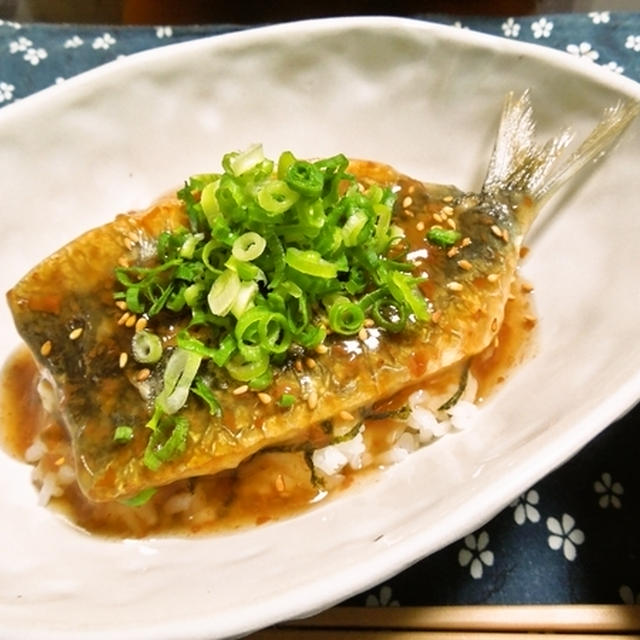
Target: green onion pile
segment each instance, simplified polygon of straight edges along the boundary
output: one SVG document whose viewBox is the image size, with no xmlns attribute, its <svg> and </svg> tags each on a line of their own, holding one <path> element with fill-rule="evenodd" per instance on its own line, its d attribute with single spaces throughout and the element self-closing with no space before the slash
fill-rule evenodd
<svg viewBox="0 0 640 640">
<path fill-rule="evenodd" d="M 164 373 L 164 387 L 156 399 L 156 412 L 149 427 L 160 430 L 161 416 L 175 414 L 184 404 L 191 391 L 207 403 L 212 413 L 220 412 L 214 394 L 198 371 L 204 359 L 225 370 L 230 378 L 257 391 L 270 386 L 274 370 L 306 350 L 316 349 L 330 333 L 346 336 L 357 336 L 367 321 L 388 332 L 401 332 L 408 324 L 429 320 L 428 305 L 403 254 L 404 233 L 391 222 L 395 196 L 391 188 L 373 185 L 365 189 L 347 172 L 348 160 L 343 154 L 313 162 L 296 159 L 290 151 L 282 153 L 277 163 L 265 158 L 260 144 L 243 152 L 224 155 L 223 173 L 192 176 L 178 193 L 188 213 L 189 227 L 159 235 L 154 265 L 116 268 L 116 277 L 122 288 L 115 297 L 125 301 L 129 311 L 152 318 L 160 314 L 180 314 L 182 327 Z M 162 340 L 147 329 L 136 334 L 132 347 L 134 358 L 141 363 L 157 363 L 163 356 Z"/>
</svg>

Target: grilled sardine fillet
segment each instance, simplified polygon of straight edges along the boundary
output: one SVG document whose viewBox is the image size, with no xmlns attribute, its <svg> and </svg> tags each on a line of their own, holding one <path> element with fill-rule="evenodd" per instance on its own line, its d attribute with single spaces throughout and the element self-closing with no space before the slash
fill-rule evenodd
<svg viewBox="0 0 640 640">
<path fill-rule="evenodd" d="M 309 441 L 322 445 L 325 423 L 345 410 L 356 416 L 371 405 L 450 366 L 465 361 L 489 345 L 502 323 L 504 308 L 516 270 L 523 238 L 543 201 L 588 161 L 602 154 L 638 112 L 637 105 L 611 108 L 580 148 L 559 169 L 553 164 L 570 140 L 564 133 L 539 148 L 534 142 L 531 109 L 527 93 L 518 99 L 508 96 L 486 179 L 479 193 L 465 193 L 453 187 L 419 182 L 376 162 L 352 161 L 348 170 L 363 184 L 391 185 L 398 192 L 393 222 L 405 231 L 408 251 L 404 257 L 422 280 L 421 290 L 429 301 L 432 316 L 428 322 L 414 323 L 401 333 L 390 333 L 373 325 L 354 338 L 328 335 L 323 353 L 313 353 L 313 363 L 296 366 L 293 360 L 276 371 L 272 383 L 262 394 L 237 392 L 238 385 L 221 372 L 216 396 L 222 412 L 214 417 L 202 404 L 190 398 L 183 411 L 190 424 L 186 448 L 182 454 L 152 470 L 142 462 L 150 430 L 136 429 L 133 441 L 123 448 L 112 440 L 116 426 L 147 423 L 162 371 L 146 371 L 126 356 L 131 350 L 131 327 L 138 319 L 114 305 L 115 269 L 120 263 L 145 264 L 153 254 L 160 234 L 189 224 L 180 201 L 165 199 L 144 212 L 121 215 L 111 223 L 84 234 L 34 268 L 7 295 L 16 326 L 58 394 L 60 412 L 71 437 L 80 487 L 92 501 L 107 501 L 133 495 L 146 488 L 233 468 L 256 452 L 271 446 Z M 440 248 L 425 241 L 425 231 L 434 227 L 460 232 L 454 245 Z M 286 410 L 268 399 L 281 397 L 284 392 L 302 400 Z"/>
</svg>

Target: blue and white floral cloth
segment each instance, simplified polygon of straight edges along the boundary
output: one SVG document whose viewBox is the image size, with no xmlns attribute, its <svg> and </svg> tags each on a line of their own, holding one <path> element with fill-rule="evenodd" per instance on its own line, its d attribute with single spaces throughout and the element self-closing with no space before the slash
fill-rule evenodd
<svg viewBox="0 0 640 640">
<path fill-rule="evenodd" d="M 554 603 L 640 603 L 640 430 L 640 405 L 597 438 L 561 468 L 540 481 L 479 530 L 409 568 L 386 583 L 351 599 L 347 604 L 383 606 L 387 605 Z M 0 20 L 0 107 L 101 64 L 141 50 L 241 29 L 231 25 L 132 27 L 24 24 Z M 442 15 L 420 16 L 435 21 L 509 38 L 550 46 L 581 58 L 588 64 L 598 64 L 640 82 L 640 13 L 619 13 L 600 11 L 591 13 L 499 18 L 456 18 Z"/>
</svg>

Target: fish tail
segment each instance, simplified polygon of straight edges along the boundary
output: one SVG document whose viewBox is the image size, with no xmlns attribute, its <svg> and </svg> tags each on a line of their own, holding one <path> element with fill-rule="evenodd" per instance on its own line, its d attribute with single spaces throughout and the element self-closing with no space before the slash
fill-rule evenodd
<svg viewBox="0 0 640 640">
<path fill-rule="evenodd" d="M 573 153 L 561 162 L 556 162 L 574 137 L 570 130 L 565 130 L 542 145 L 535 143 L 535 125 L 529 94 L 526 90 L 518 99 L 511 92 L 506 96 L 495 144 L 482 190 L 486 193 L 499 190 L 515 191 L 528 194 L 539 204 L 547 199 L 586 165 L 593 160 L 598 160 L 619 137 L 630 123 L 640 112 L 640 103 L 636 101 L 620 101 L 615 105 L 606 109 L 601 120 Z"/>
</svg>

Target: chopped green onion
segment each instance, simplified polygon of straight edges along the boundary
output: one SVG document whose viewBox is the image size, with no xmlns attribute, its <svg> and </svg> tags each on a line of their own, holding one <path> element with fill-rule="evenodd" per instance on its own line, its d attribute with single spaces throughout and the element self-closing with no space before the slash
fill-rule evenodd
<svg viewBox="0 0 640 640">
<path fill-rule="evenodd" d="M 286 249 L 285 259 L 287 264 L 295 270 L 305 274 L 327 279 L 336 277 L 340 268 L 336 264 L 326 260 L 315 250 L 309 250 L 303 251 L 294 247 L 290 247 Z"/>
<path fill-rule="evenodd" d="M 256 354 L 255 359 L 249 360 L 245 358 L 239 353 L 234 355 L 226 362 L 225 367 L 232 377 L 241 382 L 248 382 L 264 374 L 267 370 L 269 366 L 269 359 L 266 353 L 261 350 Z"/>
<path fill-rule="evenodd" d="M 415 279 L 401 272 L 396 271 L 391 274 L 388 282 L 389 290 L 392 295 L 397 302 L 408 305 L 418 320 L 423 321 L 427 321 L 430 317 L 427 305 L 425 299 L 415 286 Z"/>
<path fill-rule="evenodd" d="M 132 427 L 127 425 L 121 425 L 116 427 L 113 437 L 113 441 L 119 444 L 130 442 L 134 436 Z"/>
<path fill-rule="evenodd" d="M 186 402 L 191 384 L 198 371 L 202 358 L 198 353 L 180 348 L 176 348 L 169 358 L 164 374 L 164 387 L 156 399 L 156 403 L 165 414 L 174 414 L 180 410 Z"/>
<path fill-rule="evenodd" d="M 191 391 L 202 399 L 207 404 L 210 414 L 218 417 L 222 415 L 222 409 L 210 388 L 200 376 L 197 376 L 191 389 Z"/>
<path fill-rule="evenodd" d="M 185 210 L 185 227 L 159 233 L 155 256 L 145 254 L 142 264 L 114 270 L 119 289 L 114 295 L 130 312 L 148 319 L 163 313 L 160 325 L 172 327 L 168 335 L 157 336 L 147 330 L 135 333 L 132 344 L 133 357 L 140 362 L 156 364 L 155 380 L 162 374 L 163 384 L 146 425 L 159 433 L 147 456 L 152 466 L 159 464 L 175 427 L 179 436 L 183 427 L 176 422 L 191 393 L 199 397 L 214 416 L 220 409 L 207 381 L 221 379 L 221 389 L 244 381 L 257 391 L 273 385 L 274 371 L 298 355 L 298 349 L 312 350 L 325 341 L 329 330 L 335 335 L 356 335 L 368 317 L 387 332 L 401 332 L 407 325 L 429 320 L 429 305 L 419 287 L 420 281 L 398 242 L 405 234 L 392 220 L 397 195 L 393 186 L 373 184 L 364 188 L 348 170 L 349 160 L 342 154 L 312 162 L 299 160 L 289 151 L 282 152 L 276 164 L 265 157 L 260 144 L 243 151 L 226 154 L 222 160 L 222 172 L 192 175 L 178 193 Z M 453 237 L 448 230 L 432 231 L 442 246 Z M 164 343 L 175 349 L 169 354 L 162 353 Z M 290 401 L 284 393 L 281 407 Z"/>
<path fill-rule="evenodd" d="M 247 232 L 238 237 L 234 242 L 232 248 L 232 253 L 235 258 L 240 261 L 252 261 L 259 257 L 263 252 L 266 246 L 266 242 L 264 238 L 257 233 L 253 232 Z"/>
<path fill-rule="evenodd" d="M 204 239 L 204 233 L 198 233 L 196 234 L 188 234 L 180 250 L 180 257 L 190 259 L 192 259 L 197 245 L 200 241 Z"/>
<path fill-rule="evenodd" d="M 324 177 L 319 168 L 308 162 L 304 161 L 294 161 L 288 168 L 286 172 L 285 180 L 289 187 L 295 191 L 309 198 L 316 198 L 320 196 L 324 183 Z"/>
<path fill-rule="evenodd" d="M 224 366 L 229 359 L 237 349 L 237 345 L 235 339 L 231 334 L 227 334 L 222 340 L 216 350 L 211 356 L 211 358 L 216 365 L 220 367 Z"/>
<path fill-rule="evenodd" d="M 212 226 L 214 221 L 220 214 L 220 208 L 216 196 L 216 192 L 221 181 L 217 180 L 206 185 L 202 191 L 200 199 L 200 204 L 210 226 Z"/>
<path fill-rule="evenodd" d="M 371 314 L 376 325 L 393 333 L 397 333 L 401 331 L 405 328 L 407 320 L 407 311 L 406 306 L 385 298 L 375 300 L 371 308 Z"/>
<path fill-rule="evenodd" d="M 432 244 L 439 246 L 443 248 L 447 248 L 452 246 L 461 239 L 462 235 L 459 231 L 451 229 L 445 229 L 438 227 L 431 227 L 426 235 L 427 240 Z"/>
<path fill-rule="evenodd" d="M 263 373 L 249 381 L 248 385 L 250 389 L 256 391 L 260 391 L 267 388 L 273 381 L 273 372 L 271 368 L 267 368 Z"/>
<path fill-rule="evenodd" d="M 186 449 L 189 431 L 189 423 L 183 416 L 176 416 L 171 420 L 161 420 L 156 429 L 152 431 L 144 453 L 143 462 L 151 471 L 157 471 L 161 464 L 177 457 L 183 453 Z"/>
<path fill-rule="evenodd" d="M 354 335 L 362 328 L 365 318 L 364 313 L 359 305 L 348 301 L 344 302 L 339 301 L 332 306 L 329 311 L 329 325 L 333 331 L 345 335 Z"/>
<path fill-rule="evenodd" d="M 235 300 L 233 303 L 230 311 L 238 319 L 249 309 L 253 306 L 253 301 L 258 291 L 258 284 L 253 281 L 251 282 L 241 282 L 240 287 Z"/>
<path fill-rule="evenodd" d="M 265 159 L 262 144 L 254 144 L 245 151 L 240 153 L 229 154 L 229 167 L 232 174 L 236 176 L 241 176 L 255 167 Z"/>
<path fill-rule="evenodd" d="M 345 246 L 352 247 L 358 245 L 358 238 L 360 234 L 369 220 L 369 218 L 364 211 L 358 210 L 351 214 L 347 219 L 342 229 L 342 234 Z"/>
<path fill-rule="evenodd" d="M 126 290 L 125 298 L 127 309 L 134 313 L 139 314 L 144 312 L 144 306 L 140 299 L 140 295 L 141 289 L 137 286 L 131 286 Z"/>
<path fill-rule="evenodd" d="M 287 320 L 283 314 L 272 312 L 262 318 L 258 325 L 258 332 L 263 348 L 272 353 L 284 353 L 289 347 L 291 343 L 291 335 Z"/>
<path fill-rule="evenodd" d="M 135 333 L 132 339 L 132 353 L 135 360 L 140 363 L 147 364 L 155 363 L 159 361 L 163 353 L 162 342 L 159 336 L 146 330 L 142 330 Z"/>
<path fill-rule="evenodd" d="M 284 151 L 286 152 L 282 152 L 279 158 L 277 168 L 277 175 L 280 180 L 284 180 L 288 170 L 296 161 L 296 159 L 293 153 L 289 151 Z"/>
<path fill-rule="evenodd" d="M 270 214 L 281 214 L 287 211 L 298 201 L 300 194 L 293 190 L 282 180 L 274 180 L 261 186 L 257 193 L 257 201 L 260 206 Z"/>
<path fill-rule="evenodd" d="M 154 496 L 157 491 L 157 489 L 153 487 L 149 487 L 140 491 L 140 492 L 133 496 L 129 498 L 123 499 L 119 501 L 122 504 L 131 507 L 137 507 L 141 506 L 145 504 Z"/>
<path fill-rule="evenodd" d="M 283 408 L 290 408 L 296 402 L 296 398 L 293 394 L 283 393 L 278 401 L 279 406 Z"/>
<path fill-rule="evenodd" d="M 215 315 L 224 316 L 230 312 L 235 302 L 240 290 L 240 280 L 236 272 L 227 268 L 214 282 L 209 292 L 207 300 L 210 311 Z"/>
</svg>

